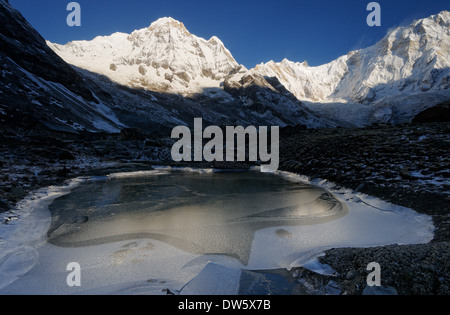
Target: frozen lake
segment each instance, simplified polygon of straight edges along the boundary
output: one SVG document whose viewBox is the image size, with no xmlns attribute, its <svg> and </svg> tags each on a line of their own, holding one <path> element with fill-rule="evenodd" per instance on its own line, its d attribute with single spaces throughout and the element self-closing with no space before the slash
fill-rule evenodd
<svg viewBox="0 0 450 315">
<path fill-rule="evenodd" d="M 201 255 L 212 254 L 227 255 L 235 258 L 247 266 L 255 232 L 267 227 L 319 223 L 335 219 L 348 213 L 348 208 L 331 194 L 318 187 L 291 181 L 273 174 L 254 172 L 220 172 L 198 173 L 179 171 L 171 171 L 147 177 L 117 178 L 106 181 L 92 182 L 85 183 L 74 189 L 71 193 L 56 200 L 50 206 L 52 217 L 52 225 L 48 234 L 49 243 L 63 247 L 82 247 L 140 238 L 157 240 L 185 251 Z"/>
<path fill-rule="evenodd" d="M 79 293 L 132 294 L 163 294 L 163 288 L 185 294 L 237 294 L 256 290 L 250 284 L 267 278 L 268 274 L 253 272 L 265 270 L 288 269 L 308 263 L 328 248 L 347 246 L 372 246 L 396 243 L 413 243 L 428 242 L 434 236 L 431 219 L 407 209 L 391 205 L 369 196 L 358 196 L 347 190 L 335 190 L 325 182 L 311 183 L 295 175 L 283 173 L 272 174 L 255 171 L 247 172 L 224 172 L 186 169 L 178 170 L 161 168 L 154 171 L 118 174 L 102 178 L 79 179 L 71 186 L 63 188 L 54 187 L 22 203 L 22 219 L 14 225 L 0 227 L 0 234 L 2 238 L 0 260 L 0 294 L 75 294 Z M 68 287 L 66 280 L 68 275 L 67 264 L 75 262 L 81 266 L 81 287 Z"/>
</svg>

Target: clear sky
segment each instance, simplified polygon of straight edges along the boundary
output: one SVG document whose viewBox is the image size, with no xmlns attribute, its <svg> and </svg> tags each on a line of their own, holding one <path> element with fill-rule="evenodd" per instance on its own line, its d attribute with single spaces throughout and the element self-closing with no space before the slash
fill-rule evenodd
<svg viewBox="0 0 450 315">
<path fill-rule="evenodd" d="M 279 61 L 285 58 L 294 61 L 307 61 L 312 66 L 320 65 L 331 61 L 352 50 L 368 47 L 378 41 L 393 27 L 409 24 L 415 19 L 427 17 L 445 10 L 450 10 L 450 0 L 381 0 L 377 1 L 381 6 L 381 27 L 369 27 L 365 21 L 369 12 L 365 9 L 372 0 L 206 0 L 80 0 L 82 25 L 78 27 L 69 27 L 66 23 L 66 18 L 69 12 L 65 9 L 70 0 L 9 0 L 39 32 L 44 38 L 55 43 L 64 44 L 73 40 L 89 40 L 99 35 L 109 35 L 115 32 L 131 33 L 132 31 L 146 27 L 159 18 L 169 16 L 181 21 L 192 34 L 208 39 L 214 35 L 220 38 L 238 62 L 250 68 L 260 63 L 272 60 Z"/>
</svg>

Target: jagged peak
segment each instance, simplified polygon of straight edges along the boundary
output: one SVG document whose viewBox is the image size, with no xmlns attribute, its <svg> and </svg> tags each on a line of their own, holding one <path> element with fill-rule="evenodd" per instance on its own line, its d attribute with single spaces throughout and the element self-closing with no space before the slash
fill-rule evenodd
<svg viewBox="0 0 450 315">
<path fill-rule="evenodd" d="M 224 46 L 223 42 L 216 36 L 212 36 L 208 41 L 210 43 L 214 45 L 220 45 Z"/>
<path fill-rule="evenodd" d="M 190 34 L 183 23 L 171 17 L 162 17 L 152 23 L 151 24 L 149 28 L 150 31 L 154 31 L 154 30 L 163 28 L 164 29 L 177 29 L 187 33 Z"/>
<path fill-rule="evenodd" d="M 421 26 L 423 30 L 421 31 L 426 32 L 427 30 L 427 26 L 431 25 L 435 25 L 438 24 L 438 27 L 449 27 L 450 23 L 450 11 L 448 11 L 444 10 L 437 14 L 424 18 L 413 21 L 412 23 L 404 27 L 400 27 L 396 29 L 397 31 L 403 29 L 410 29 L 412 28 L 416 30 L 417 26 Z"/>
<path fill-rule="evenodd" d="M 445 10 L 441 11 L 441 12 L 437 14 L 432 16 L 431 18 L 440 18 L 444 20 L 448 23 L 448 22 L 450 19 L 450 11 L 446 10 Z"/>
<path fill-rule="evenodd" d="M 273 60 L 271 60 L 265 63 L 262 63 L 258 66 L 270 65 L 274 65 L 277 63 Z"/>
</svg>

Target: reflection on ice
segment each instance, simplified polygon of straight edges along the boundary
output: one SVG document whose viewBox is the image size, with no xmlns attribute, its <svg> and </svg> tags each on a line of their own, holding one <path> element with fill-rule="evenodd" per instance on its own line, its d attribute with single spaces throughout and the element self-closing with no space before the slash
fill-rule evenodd
<svg viewBox="0 0 450 315">
<path fill-rule="evenodd" d="M 115 178 L 101 182 L 87 182 L 74 189 L 71 193 L 56 200 L 50 207 L 53 220 L 48 235 L 50 244 L 65 247 L 81 247 L 135 239 L 146 238 L 161 241 L 188 252 L 198 254 L 222 254 L 237 258 L 245 265 L 248 261 L 255 231 L 274 226 L 291 226 L 324 222 L 338 218 L 346 214 L 349 209 L 331 194 L 320 188 L 291 181 L 279 176 L 255 172 L 228 172 L 199 174 L 190 172 L 168 171 L 151 176 L 128 178 Z"/>
</svg>

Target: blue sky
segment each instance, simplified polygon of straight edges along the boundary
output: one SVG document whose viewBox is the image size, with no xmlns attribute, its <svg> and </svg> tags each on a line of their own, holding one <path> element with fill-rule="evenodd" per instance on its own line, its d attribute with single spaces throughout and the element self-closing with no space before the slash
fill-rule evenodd
<svg viewBox="0 0 450 315">
<path fill-rule="evenodd" d="M 365 10 L 370 0 L 227 0 L 80 0 L 82 23 L 81 27 L 68 27 L 65 20 L 69 12 L 65 9 L 70 0 L 10 0 L 11 4 L 38 30 L 45 39 L 62 44 L 75 40 L 89 40 L 99 35 L 109 35 L 117 31 L 129 33 L 136 29 L 147 27 L 155 20 L 161 17 L 170 16 L 184 23 L 188 30 L 195 35 L 208 39 L 215 34 L 220 38 L 238 62 L 251 69 L 257 64 L 271 60 L 280 61 L 284 58 L 300 62 L 307 60 L 310 65 L 315 66 L 329 62 L 351 50 L 368 47 L 383 37 L 390 28 L 408 24 L 415 19 L 427 17 L 443 10 L 450 10 L 450 0 L 378 0 L 382 10 L 382 27 L 370 27 L 365 23 L 369 12 Z"/>
</svg>

